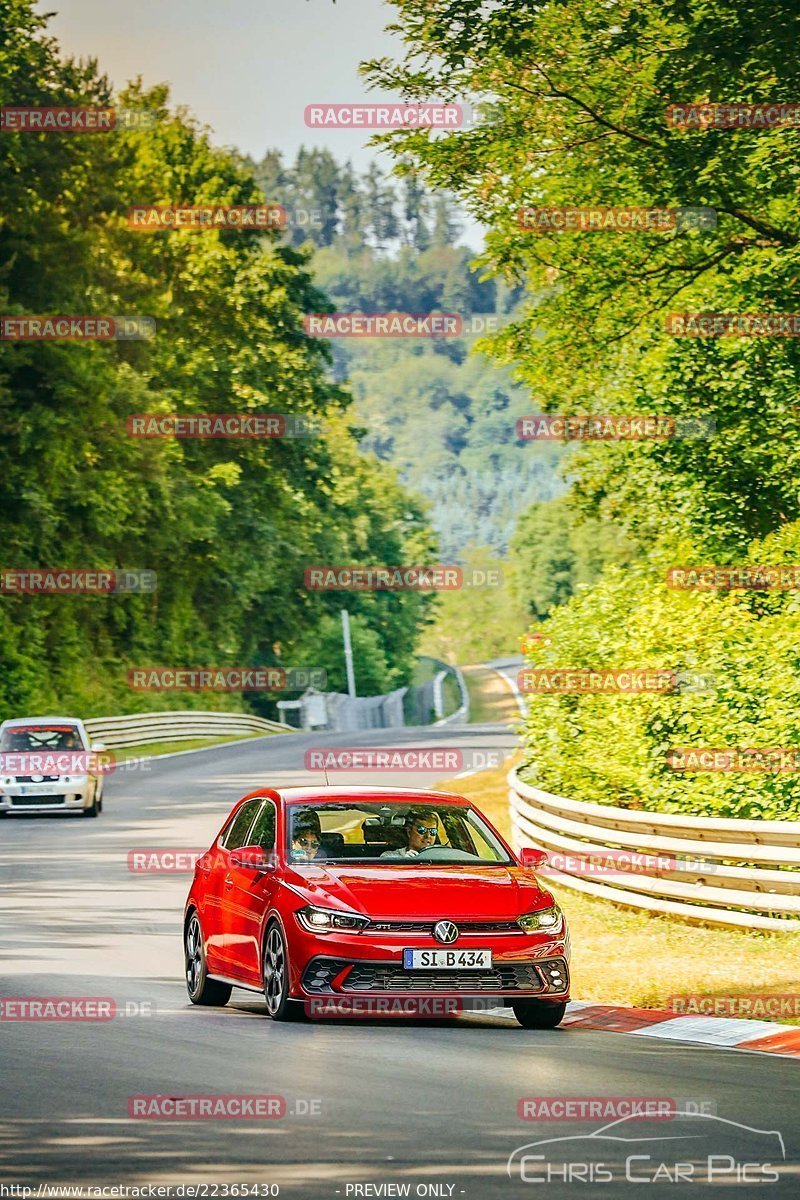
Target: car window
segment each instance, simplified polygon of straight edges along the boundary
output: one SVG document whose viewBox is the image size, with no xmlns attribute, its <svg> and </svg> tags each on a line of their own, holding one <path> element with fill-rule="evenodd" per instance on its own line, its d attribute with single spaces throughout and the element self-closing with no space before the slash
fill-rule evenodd
<svg viewBox="0 0 800 1200">
<path fill-rule="evenodd" d="M 0 735 L 0 753 L 15 752 L 27 752 L 44 750 L 61 752 L 72 750 L 80 751 L 86 748 L 79 730 L 76 726 L 60 725 L 30 725 L 5 728 Z"/>
<path fill-rule="evenodd" d="M 260 846 L 263 850 L 274 850 L 275 846 L 276 812 L 274 802 L 267 800 L 257 817 L 248 838 L 248 844 Z"/>
<path fill-rule="evenodd" d="M 261 800 L 255 799 L 244 804 L 238 811 L 223 834 L 221 842 L 226 849 L 235 849 L 247 844 L 246 838 Z"/>
<path fill-rule="evenodd" d="M 474 811 L 467 809 L 464 816 L 464 837 L 470 844 L 463 847 L 486 861 L 496 861 L 497 849 L 497 842 L 489 830 L 477 816 Z"/>
<path fill-rule="evenodd" d="M 399 863 L 406 866 L 473 862 L 507 863 L 511 861 L 506 850 L 475 810 L 466 806 L 426 800 L 414 804 L 404 801 L 365 801 L 361 803 L 306 803 L 290 805 L 287 823 L 287 853 L 292 864 L 317 860 Z M 299 840 L 295 845 L 294 832 L 300 828 L 317 832 L 319 844 L 317 852 L 310 856 Z"/>
</svg>

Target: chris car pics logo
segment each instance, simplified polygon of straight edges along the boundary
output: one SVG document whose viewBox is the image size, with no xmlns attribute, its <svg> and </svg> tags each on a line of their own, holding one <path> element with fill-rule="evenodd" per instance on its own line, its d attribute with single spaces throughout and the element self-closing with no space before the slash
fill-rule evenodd
<svg viewBox="0 0 800 1200">
<path fill-rule="evenodd" d="M 739 1189 L 760 1187 L 780 1181 L 786 1154 L 781 1131 L 757 1129 L 701 1111 L 676 1111 L 665 1124 L 662 1114 L 649 1121 L 638 1114 L 622 1117 L 586 1134 L 545 1138 L 520 1146 L 510 1154 L 506 1167 L 509 1178 L 527 1184 L 576 1184 L 580 1183 L 646 1185 L 655 1183 L 737 1185 Z"/>
</svg>

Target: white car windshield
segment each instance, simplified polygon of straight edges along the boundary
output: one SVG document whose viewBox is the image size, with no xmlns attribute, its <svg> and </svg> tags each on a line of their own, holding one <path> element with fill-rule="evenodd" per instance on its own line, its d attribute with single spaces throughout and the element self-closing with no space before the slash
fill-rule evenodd
<svg viewBox="0 0 800 1200">
<path fill-rule="evenodd" d="M 11 727 L 0 733 L 0 753 L 41 751 L 39 750 L 65 751 L 71 750 L 80 751 L 85 749 L 78 727 L 63 725 L 32 725 Z"/>
</svg>

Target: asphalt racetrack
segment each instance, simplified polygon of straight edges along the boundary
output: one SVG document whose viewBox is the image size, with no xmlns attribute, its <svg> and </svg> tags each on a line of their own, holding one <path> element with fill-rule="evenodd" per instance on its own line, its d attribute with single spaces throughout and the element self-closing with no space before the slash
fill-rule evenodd
<svg viewBox="0 0 800 1200">
<path fill-rule="evenodd" d="M 145 847 L 206 848 L 234 801 L 256 786 L 309 782 L 303 751 L 320 744 L 458 746 L 468 751 L 511 751 L 515 736 L 503 725 L 346 734 L 276 736 L 149 763 L 149 769 L 114 773 L 107 781 L 105 810 L 99 819 L 22 816 L 0 820 L 2 993 L 3 997 L 88 996 L 113 998 L 118 1016 L 108 1021 L 0 1021 L 0 1195 L 48 1195 L 47 1185 L 170 1185 L 170 1195 L 220 1196 L 253 1194 L 303 1198 L 426 1196 L 480 1199 L 514 1196 L 693 1197 L 800 1197 L 800 1073 L 796 1062 L 778 1057 L 580 1030 L 526 1031 L 501 1015 L 468 1015 L 450 1021 L 346 1020 L 274 1025 L 255 994 L 237 990 L 225 1009 L 197 1009 L 188 1004 L 183 977 L 180 917 L 191 874 L 132 874 L 128 852 Z M 520 1120 L 517 1103 L 525 1097 L 672 1097 L 706 1113 L 704 1119 L 625 1123 L 598 1139 L 599 1120 L 561 1122 Z M 285 1098 L 286 1113 L 277 1119 L 158 1120 L 129 1117 L 130 1096 L 271 1095 Z M 331 780 L 425 786 L 435 781 L 431 774 L 375 775 L 334 775 Z M 575 955 L 595 954 L 593 946 L 574 945 Z"/>
</svg>

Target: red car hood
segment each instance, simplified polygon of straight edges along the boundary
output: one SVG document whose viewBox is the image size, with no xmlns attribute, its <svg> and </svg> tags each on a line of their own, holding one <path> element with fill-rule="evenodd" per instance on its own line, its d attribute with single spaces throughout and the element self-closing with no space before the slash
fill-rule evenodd
<svg viewBox="0 0 800 1200">
<path fill-rule="evenodd" d="M 532 870 L 515 866 L 470 866 L 402 867 L 398 868 L 312 864 L 299 870 L 289 869 L 286 882 L 315 905 L 347 908 L 375 919 L 397 918 L 406 919 L 514 919 L 525 912 L 547 906 L 552 900 L 550 893 L 542 890 Z"/>
</svg>

